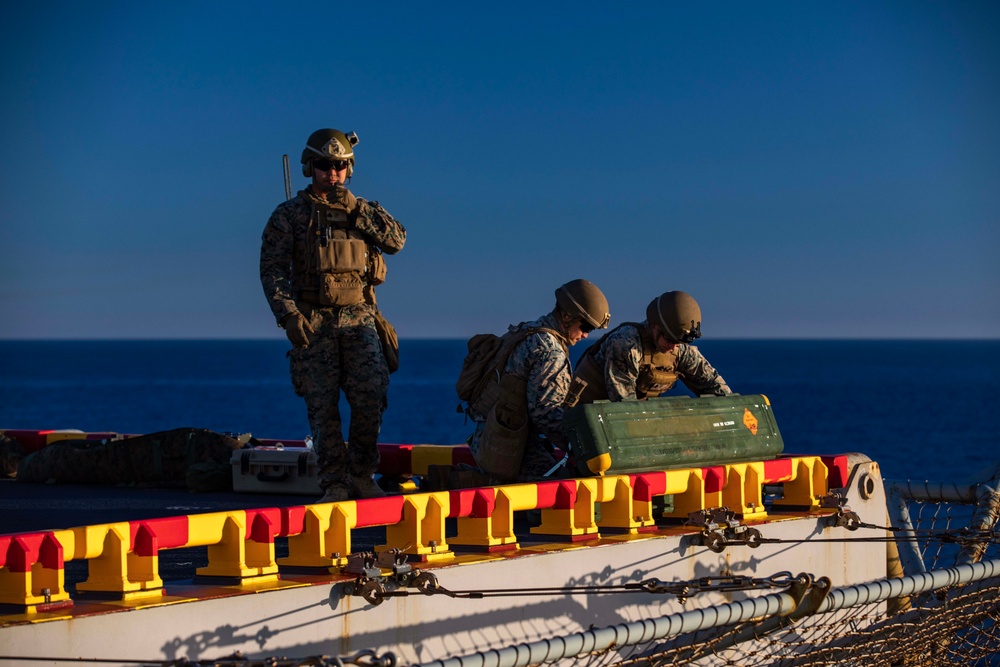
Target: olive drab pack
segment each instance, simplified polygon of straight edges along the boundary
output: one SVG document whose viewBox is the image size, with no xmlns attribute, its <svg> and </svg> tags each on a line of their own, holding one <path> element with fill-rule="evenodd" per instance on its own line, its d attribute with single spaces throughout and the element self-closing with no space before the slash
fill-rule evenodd
<svg viewBox="0 0 1000 667">
<path fill-rule="evenodd" d="M 518 477 L 530 427 L 528 411 L 526 379 L 503 371 L 516 346 L 533 333 L 546 333 L 554 335 L 565 347 L 562 334 L 550 328 L 523 328 L 519 325 L 510 327 L 508 332 L 502 336 L 479 334 L 468 340 L 468 352 L 456 385 L 459 398 L 467 402 L 466 415 L 485 422 L 474 456 L 478 466 L 498 480 L 511 481 Z M 464 412 L 460 403 L 457 411 Z"/>
<path fill-rule="evenodd" d="M 372 257 L 375 261 L 371 262 L 370 267 L 369 283 L 363 288 L 364 301 L 373 307 L 374 326 L 379 339 L 381 349 L 390 374 L 396 372 L 399 367 L 399 342 L 395 328 L 383 315 L 378 306 L 374 287 L 383 283 L 386 275 L 386 263 L 380 250 L 372 245 Z"/>
<path fill-rule="evenodd" d="M 543 332 L 554 334 L 561 342 L 562 336 L 559 332 L 546 328 L 521 328 L 513 326 L 502 337 L 494 334 L 478 334 L 469 339 L 467 346 L 468 352 L 456 383 L 457 397 L 469 405 L 464 411 L 460 404 L 458 410 L 474 417 L 484 418 L 498 399 L 505 365 L 515 347 L 528 336 L 534 333 Z"/>
<path fill-rule="evenodd" d="M 636 398 L 656 397 L 672 388 L 678 379 L 676 372 L 676 350 L 663 353 L 657 351 L 655 344 L 646 326 L 640 323 L 627 322 L 618 326 L 594 345 L 588 348 L 578 363 L 574 375 L 574 379 L 579 379 L 584 386 L 579 397 L 578 403 L 591 403 L 598 400 L 609 400 L 603 368 L 596 362 L 595 356 L 606 339 L 624 326 L 634 327 L 638 331 L 642 345 L 642 358 L 639 365 L 639 374 L 636 381 Z"/>
<path fill-rule="evenodd" d="M 394 327 L 382 314 L 380 310 L 376 309 L 374 315 L 375 330 L 379 338 L 381 348 L 390 374 L 395 372 L 399 367 L 399 345 L 397 333 Z"/>
<path fill-rule="evenodd" d="M 530 421 L 527 402 L 527 385 L 526 380 L 513 373 L 505 373 L 496 388 L 497 397 L 485 416 L 485 423 L 477 446 L 473 452 L 474 458 L 481 469 L 503 482 L 512 481 L 519 475 L 526 445 L 528 440 Z M 487 387 L 492 387 L 492 383 L 488 383 Z"/>
</svg>

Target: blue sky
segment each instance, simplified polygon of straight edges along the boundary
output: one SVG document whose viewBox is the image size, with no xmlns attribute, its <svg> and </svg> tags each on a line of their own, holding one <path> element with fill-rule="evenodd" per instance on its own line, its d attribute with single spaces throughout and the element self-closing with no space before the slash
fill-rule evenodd
<svg viewBox="0 0 1000 667">
<path fill-rule="evenodd" d="M 283 194 L 281 155 L 291 155 L 295 190 L 305 185 L 296 164 L 307 135 L 321 126 L 357 131 L 361 139 L 352 191 L 384 204 L 409 230 L 408 246 L 390 262 L 379 303 L 402 337 L 463 337 L 547 313 L 557 285 L 582 276 L 600 285 L 611 301 L 612 323 L 643 318 L 645 303 L 664 290 L 691 292 L 702 305 L 706 338 L 1000 338 L 1000 2 L 907 2 L 636 3 L 393 3 L 107 2 L 4 3 L 0 11 L 0 77 L 5 101 L 0 107 L 0 338 L 280 338 L 260 289 L 257 265 L 261 229 Z"/>
</svg>

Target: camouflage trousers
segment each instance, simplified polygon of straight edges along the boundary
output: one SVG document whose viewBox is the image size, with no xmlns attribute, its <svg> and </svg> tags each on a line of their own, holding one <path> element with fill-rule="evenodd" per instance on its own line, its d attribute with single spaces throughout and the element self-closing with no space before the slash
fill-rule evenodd
<svg viewBox="0 0 1000 667">
<path fill-rule="evenodd" d="M 289 353 L 291 379 L 296 393 L 305 399 L 309 422 L 318 459 L 320 487 L 325 490 L 333 486 L 349 486 L 352 477 L 370 476 L 376 471 L 379 461 L 377 444 L 383 413 L 386 407 L 389 374 L 374 323 L 371 308 L 365 304 L 339 308 L 321 308 L 300 304 L 300 310 L 310 321 L 314 334 L 307 348 L 293 348 Z M 341 390 L 350 408 L 349 438 L 344 439 L 339 403 Z"/>
</svg>

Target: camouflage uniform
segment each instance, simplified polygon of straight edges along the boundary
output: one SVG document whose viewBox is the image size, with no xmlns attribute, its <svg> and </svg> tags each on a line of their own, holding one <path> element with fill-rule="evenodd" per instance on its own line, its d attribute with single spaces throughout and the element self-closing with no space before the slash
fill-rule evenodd
<svg viewBox="0 0 1000 667">
<path fill-rule="evenodd" d="M 635 326 L 622 325 L 600 341 L 594 359 L 603 370 L 609 400 L 614 401 L 636 398 L 636 383 L 642 358 L 642 345 L 640 333 Z M 674 371 L 682 382 L 696 395 L 712 394 L 723 395 L 733 393 L 725 381 L 694 345 L 680 343 L 675 348 L 677 362 Z M 642 326 L 648 326 L 644 320 Z"/>
<path fill-rule="evenodd" d="M 527 402 L 530 427 L 519 479 L 525 481 L 540 478 L 554 466 L 556 461 L 551 452 L 552 445 L 567 451 L 568 443 L 562 430 L 563 404 L 570 384 L 572 371 L 570 361 L 563 342 L 556 340 L 552 334 L 541 332 L 529 335 L 515 347 L 503 370 L 526 379 L 527 389 Z M 537 328 L 548 328 L 560 332 L 562 328 L 555 313 L 551 313 L 535 321 L 520 324 L 516 329 Z M 469 442 L 474 454 L 478 451 L 479 440 L 486 420 L 477 416 L 477 427 Z"/>
<path fill-rule="evenodd" d="M 203 464 L 212 464 L 227 472 L 231 489 L 231 454 L 243 446 L 238 439 L 204 429 L 182 428 L 173 430 L 114 440 L 68 440 L 55 442 L 23 458 L 16 473 L 18 482 L 44 483 L 52 480 L 58 483 L 103 484 L 134 484 L 180 486 L 185 484 L 191 468 Z"/>
<path fill-rule="evenodd" d="M 347 486 L 352 477 L 371 476 L 379 462 L 377 443 L 383 413 L 386 407 L 389 373 L 374 323 L 375 305 L 364 302 L 345 306 L 324 306 L 305 302 L 292 289 L 292 265 L 299 265 L 306 252 L 306 232 L 309 226 L 312 196 L 310 191 L 300 191 L 296 197 L 278 206 L 271 216 L 263 232 L 260 261 L 260 276 L 265 295 L 279 325 L 289 313 L 300 312 L 309 322 L 314 332 L 309 346 L 289 350 L 291 379 L 295 392 L 304 398 L 320 467 L 319 483 L 324 490 L 334 485 Z M 367 241 L 385 253 L 392 254 L 402 250 L 407 230 L 378 203 L 358 198 L 356 228 L 367 237 Z M 342 390 L 350 406 L 349 449 L 344 439 L 338 402 Z"/>
</svg>

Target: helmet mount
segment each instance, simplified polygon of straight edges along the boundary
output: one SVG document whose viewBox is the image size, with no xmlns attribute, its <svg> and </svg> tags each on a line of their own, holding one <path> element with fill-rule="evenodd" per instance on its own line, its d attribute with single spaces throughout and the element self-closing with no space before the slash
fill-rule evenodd
<svg viewBox="0 0 1000 667">
<path fill-rule="evenodd" d="M 674 343 L 682 343 L 689 344 L 701 336 L 701 311 L 696 301 L 688 293 L 677 291 L 671 291 L 663 294 L 652 300 L 646 309 L 647 323 L 651 326 L 656 326 L 668 340 Z"/>
</svg>

